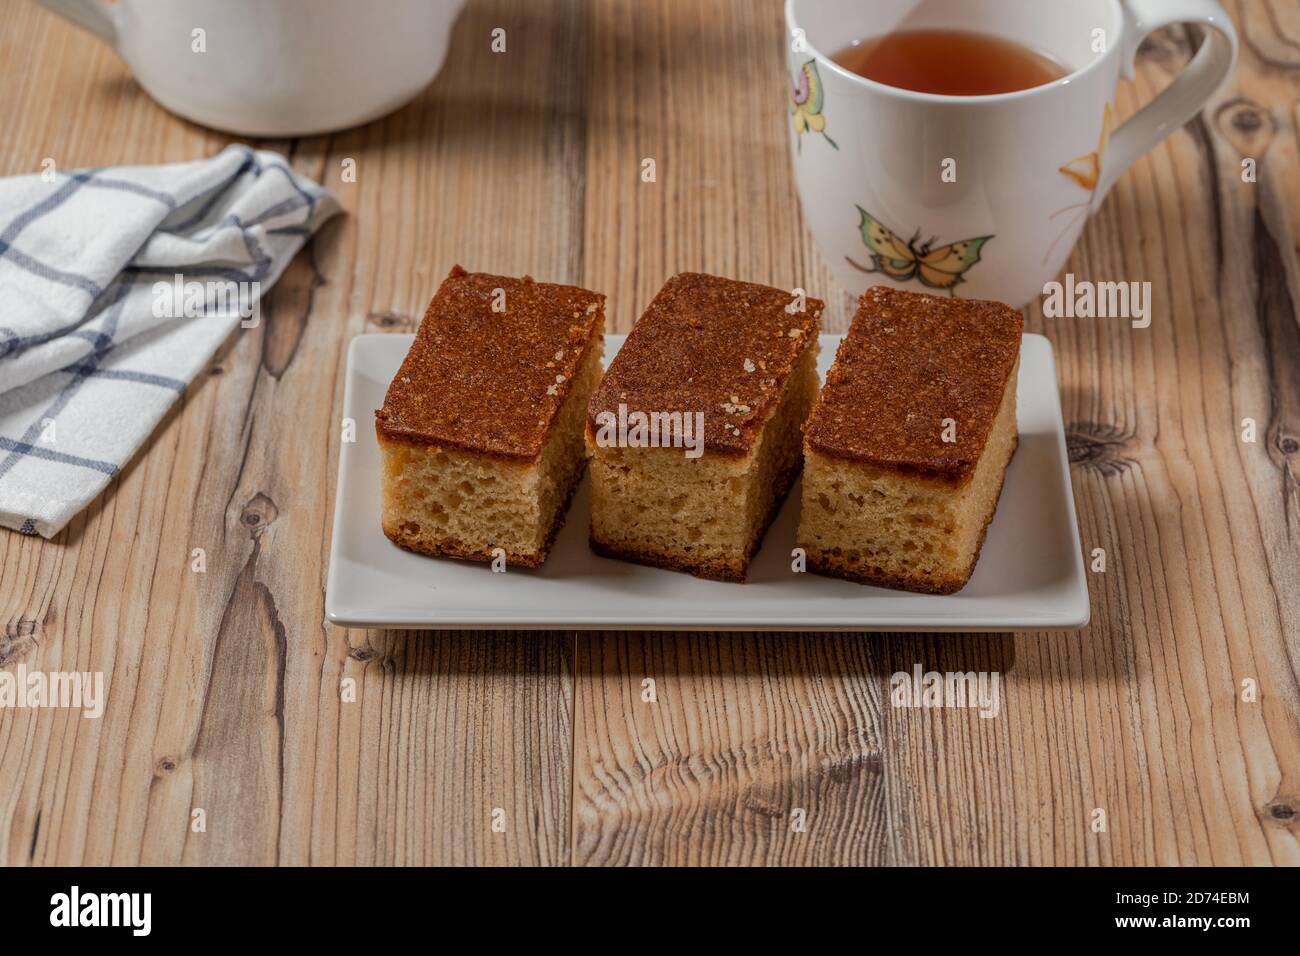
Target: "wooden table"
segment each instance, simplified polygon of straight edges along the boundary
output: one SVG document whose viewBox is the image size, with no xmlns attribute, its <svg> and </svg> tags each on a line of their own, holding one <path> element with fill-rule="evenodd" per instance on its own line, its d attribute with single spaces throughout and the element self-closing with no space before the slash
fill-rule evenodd
<svg viewBox="0 0 1300 956">
<path fill-rule="evenodd" d="M 266 144 L 336 192 L 349 213 L 319 234 L 271 293 L 260 328 L 238 333 L 106 493 L 52 542 L 0 531 L 0 667 L 104 672 L 109 698 L 102 720 L 65 710 L 0 710 L 0 862 L 7 864 L 462 864 L 467 863 L 1300 864 L 1300 262 L 1300 3 L 1256 0 L 1232 5 L 1244 38 L 1240 74 L 1207 111 L 1122 178 L 1067 267 L 1082 278 L 1153 281 L 1157 314 L 1148 331 L 1108 320 L 1026 319 L 1056 346 L 1084 549 L 1106 549 L 1106 572 L 1091 575 L 1093 624 L 1083 632 L 990 635 L 557 633 L 410 633 L 335 629 L 322 615 L 347 342 L 360 332 L 412 330 L 436 284 L 452 265 L 579 283 L 610 295 L 611 330 L 625 331 L 668 274 L 690 268 L 807 289 L 832 300 L 828 328 L 842 330 L 852 303 L 830 280 L 801 223 L 787 159 L 779 3 L 769 0 L 473 0 L 458 26 L 446 71 L 412 106 L 347 134 Z M 36 172 L 46 156 L 62 167 L 177 161 L 213 155 L 230 140 L 172 117 L 150 101 L 111 51 L 25 0 L 0 0 L 0 175 Z M 927 669 L 1002 672 L 1002 714 L 891 708 L 888 675 L 919 662 Z M 1181 69 L 1193 38 L 1177 30 L 1149 42 L 1119 104 L 1129 113 Z M 489 51 L 494 26 L 508 29 L 508 55 Z M 1258 159 L 1259 182 L 1242 183 L 1241 158 Z M 1259 441 L 1242 443 L 1241 420 L 1258 421 Z M 645 157 L 657 160 L 658 182 L 640 181 Z M 193 548 L 206 549 L 207 572 L 191 572 Z M 357 702 L 340 700 L 343 679 L 356 679 Z M 658 702 L 642 702 L 644 678 L 656 680 Z M 340 181 L 346 158 L 356 159 L 357 182 Z"/>
</svg>

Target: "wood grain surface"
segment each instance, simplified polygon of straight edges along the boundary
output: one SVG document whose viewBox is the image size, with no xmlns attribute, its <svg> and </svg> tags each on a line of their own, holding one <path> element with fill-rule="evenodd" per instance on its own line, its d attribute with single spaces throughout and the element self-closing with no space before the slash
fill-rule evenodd
<svg viewBox="0 0 1300 956">
<path fill-rule="evenodd" d="M 346 343 L 362 331 L 411 331 L 439 279 L 453 265 L 583 284 L 610 295 L 611 331 L 625 331 L 669 273 L 692 268 L 807 290 L 831 301 L 827 327 L 843 330 L 851 304 L 826 273 L 801 222 L 787 155 L 780 3 L 773 0 L 470 0 L 442 76 L 411 105 L 372 125 L 334 136 L 263 143 L 336 192 L 347 211 L 306 247 L 270 295 L 260 328 L 238 332 L 106 493 L 52 542 L 0 531 L 0 668 L 103 671 L 109 694 L 101 720 L 70 710 L 0 710 L 0 864 L 1300 864 L 1300 2 L 1260 0 L 1231 4 L 1244 44 L 1239 74 L 1200 117 L 1126 174 L 1088 228 L 1067 269 L 1101 280 L 1151 280 L 1157 309 L 1150 330 L 1105 320 L 1026 319 L 1056 347 L 1084 549 L 1105 548 L 1107 571 L 1091 575 L 1092 625 L 1082 632 L 990 635 L 549 633 L 412 633 L 335 629 L 323 617 Z M 46 156 L 64 168 L 205 158 L 231 140 L 173 117 L 151 101 L 108 48 L 25 0 L 0 0 L 0 175 L 38 172 Z M 888 675 L 914 666 L 1001 672 L 1001 714 L 892 708 Z M 1120 112 L 1129 114 L 1178 74 L 1198 39 L 1171 29 L 1142 48 L 1137 81 L 1120 89 Z M 492 54 L 489 32 L 506 27 L 509 53 Z M 1242 158 L 1258 160 L 1258 183 L 1242 182 Z M 1246 417 L 1260 423 L 1257 444 L 1240 440 Z M 656 159 L 657 182 L 641 182 L 642 159 Z M 206 550 L 207 572 L 191 571 L 191 550 Z M 356 183 L 339 177 L 347 158 L 356 160 Z M 356 680 L 356 702 L 341 699 L 344 679 Z"/>
</svg>

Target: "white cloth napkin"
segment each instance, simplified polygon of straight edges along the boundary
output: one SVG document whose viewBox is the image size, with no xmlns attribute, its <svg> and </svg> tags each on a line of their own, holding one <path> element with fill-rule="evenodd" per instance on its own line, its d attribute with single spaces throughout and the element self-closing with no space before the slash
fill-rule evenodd
<svg viewBox="0 0 1300 956">
<path fill-rule="evenodd" d="M 324 189 L 292 171 L 280 155 L 233 145 L 210 159 L 182 164 L 101 169 L 0 179 L 0 525 L 50 538 L 103 490 L 154 429 L 164 414 L 237 326 L 250 327 L 261 319 L 256 304 L 319 225 L 340 209 Z"/>
</svg>

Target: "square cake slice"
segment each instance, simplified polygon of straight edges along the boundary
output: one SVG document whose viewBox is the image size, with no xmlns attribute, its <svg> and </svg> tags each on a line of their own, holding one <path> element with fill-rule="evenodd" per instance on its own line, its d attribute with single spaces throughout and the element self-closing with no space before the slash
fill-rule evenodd
<svg viewBox="0 0 1300 956">
<path fill-rule="evenodd" d="M 586 433 L 592 464 L 591 546 L 600 554 L 724 581 L 744 581 L 751 558 L 801 468 L 801 425 L 816 397 L 817 334 L 824 303 L 778 289 L 700 274 L 681 274 L 669 280 L 636 324 L 589 404 Z"/>
<path fill-rule="evenodd" d="M 805 430 L 805 466 L 798 543 L 806 551 L 809 570 L 855 581 L 920 592 L 947 594 L 962 589 L 972 574 L 1002 489 L 1006 469 L 1018 443 L 1016 395 L 1023 318 L 1007 305 L 874 288 L 864 295 Z"/>
<path fill-rule="evenodd" d="M 586 464 L 583 429 L 586 405 L 601 373 L 605 296 L 579 288 L 469 272 L 456 266 L 435 294 L 408 353 L 375 417 L 382 462 L 382 523 L 385 534 L 400 547 L 421 553 L 487 562 L 503 551 L 508 563 L 536 567 L 545 560 Z"/>
</svg>

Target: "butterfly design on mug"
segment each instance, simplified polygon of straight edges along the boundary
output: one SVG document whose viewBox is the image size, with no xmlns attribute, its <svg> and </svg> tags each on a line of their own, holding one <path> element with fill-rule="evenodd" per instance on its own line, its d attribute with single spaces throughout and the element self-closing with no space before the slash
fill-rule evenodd
<svg viewBox="0 0 1300 956">
<path fill-rule="evenodd" d="M 864 243 L 872 254 L 872 267 L 866 267 L 846 256 L 850 265 L 867 274 L 881 273 L 900 283 L 916 279 L 927 287 L 955 294 L 955 288 L 965 280 L 965 275 L 981 258 L 982 247 L 995 236 L 984 236 L 935 247 L 936 238 L 919 245 L 920 229 L 906 242 L 859 205 L 861 217 L 860 231 Z"/>
<path fill-rule="evenodd" d="M 811 60 L 804 63 L 792 81 L 791 87 L 788 92 L 788 106 L 793 118 L 794 129 L 799 138 L 797 142 L 801 151 L 802 135 L 809 130 L 821 134 L 832 147 L 838 151 L 838 145 L 826 132 L 826 122 L 822 111 L 824 103 L 824 90 L 816 62 Z"/>
<path fill-rule="evenodd" d="M 1058 244 L 1087 217 L 1091 209 L 1101 178 L 1106 153 L 1114 126 L 1113 110 L 1108 102 L 1105 107 L 1097 150 L 1072 160 L 1057 170 L 1088 192 L 1088 199 L 1070 205 L 1056 211 L 1048 218 L 1053 220 L 1066 213 L 1073 213 L 1043 256 L 1043 262 L 1047 263 Z"/>
</svg>

